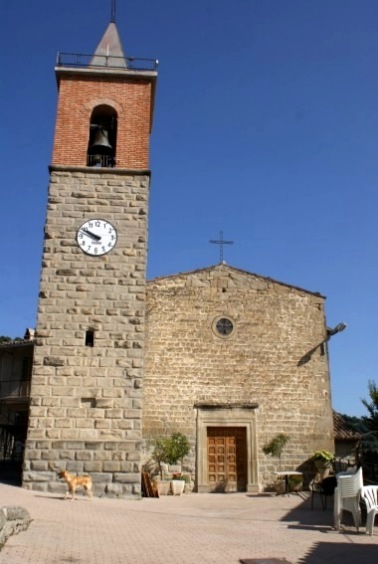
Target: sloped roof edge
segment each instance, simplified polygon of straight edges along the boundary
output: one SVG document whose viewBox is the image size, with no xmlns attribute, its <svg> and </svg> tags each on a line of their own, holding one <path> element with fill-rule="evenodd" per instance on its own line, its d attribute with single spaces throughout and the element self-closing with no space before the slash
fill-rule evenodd
<svg viewBox="0 0 378 564">
<path fill-rule="evenodd" d="M 334 436 L 336 440 L 348 440 L 355 441 L 363 437 L 363 434 L 359 432 L 352 428 L 350 422 L 349 425 L 344 415 L 337 412 L 333 410 L 333 416 Z"/>
<path fill-rule="evenodd" d="M 155 277 L 147 281 L 147 284 L 162 280 L 171 279 L 176 278 L 182 276 L 187 276 L 216 269 L 226 269 L 250 276 L 254 276 L 272 283 L 276 284 L 310 294 L 323 299 L 326 299 L 326 297 L 318 292 L 311 291 L 303 288 L 276 280 L 272 278 L 255 273 L 242 269 L 236 267 L 230 266 L 224 263 L 218 263 L 218 264 L 207 267 L 186 271 L 181 272 L 164 276 Z"/>
<path fill-rule="evenodd" d="M 4 349 L 8 348 L 12 349 L 20 347 L 23 347 L 34 346 L 34 341 L 32 340 L 21 340 L 17 341 L 15 340 L 11 340 L 13 341 L 9 341 L 1 343 L 0 344 L 0 349 Z"/>
</svg>

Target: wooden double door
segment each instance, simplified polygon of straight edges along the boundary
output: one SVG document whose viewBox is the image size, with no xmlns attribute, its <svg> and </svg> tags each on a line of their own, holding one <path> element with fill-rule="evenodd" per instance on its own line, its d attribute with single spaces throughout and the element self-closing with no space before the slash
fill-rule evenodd
<svg viewBox="0 0 378 564">
<path fill-rule="evenodd" d="M 208 466 L 208 482 L 211 491 L 227 492 L 246 491 L 247 485 L 247 440 L 245 427 L 207 427 L 207 444 Z"/>
</svg>

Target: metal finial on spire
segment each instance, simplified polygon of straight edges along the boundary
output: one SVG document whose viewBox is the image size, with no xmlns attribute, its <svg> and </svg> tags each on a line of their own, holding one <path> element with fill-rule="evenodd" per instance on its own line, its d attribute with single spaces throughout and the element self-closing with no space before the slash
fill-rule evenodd
<svg viewBox="0 0 378 564">
<path fill-rule="evenodd" d="M 223 231 L 220 231 L 219 240 L 210 240 L 208 241 L 212 244 L 216 244 L 220 246 L 220 263 L 223 263 L 223 247 L 225 244 L 229 244 L 230 245 L 234 243 L 234 241 L 227 241 L 223 239 Z"/>
<path fill-rule="evenodd" d="M 111 5 L 111 23 L 115 23 L 116 15 L 116 0 L 112 0 Z"/>
</svg>

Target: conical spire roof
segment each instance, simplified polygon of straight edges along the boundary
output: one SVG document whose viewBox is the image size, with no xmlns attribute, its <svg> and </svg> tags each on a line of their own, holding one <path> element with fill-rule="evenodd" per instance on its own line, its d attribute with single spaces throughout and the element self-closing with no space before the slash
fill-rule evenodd
<svg viewBox="0 0 378 564">
<path fill-rule="evenodd" d="M 112 21 L 108 26 L 102 38 L 97 47 L 90 64 L 91 66 L 118 67 L 127 68 L 126 60 L 121 41 L 116 24 Z"/>
</svg>

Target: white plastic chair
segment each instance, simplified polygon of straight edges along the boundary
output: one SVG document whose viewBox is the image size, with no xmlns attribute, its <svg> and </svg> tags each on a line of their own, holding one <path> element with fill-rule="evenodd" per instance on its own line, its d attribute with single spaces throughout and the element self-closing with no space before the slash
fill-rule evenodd
<svg viewBox="0 0 378 564">
<path fill-rule="evenodd" d="M 361 519 L 360 500 L 361 490 L 363 486 L 363 482 L 362 467 L 353 474 L 344 472 L 337 474 L 337 486 L 334 493 L 334 524 L 336 529 L 339 530 L 341 522 L 343 511 L 347 511 L 352 513 L 355 526 L 358 532 Z"/>
<path fill-rule="evenodd" d="M 375 515 L 378 514 L 378 486 L 363 486 L 361 492 L 361 498 L 365 501 L 367 513 L 366 528 L 366 534 L 372 535 L 374 526 Z"/>
</svg>

